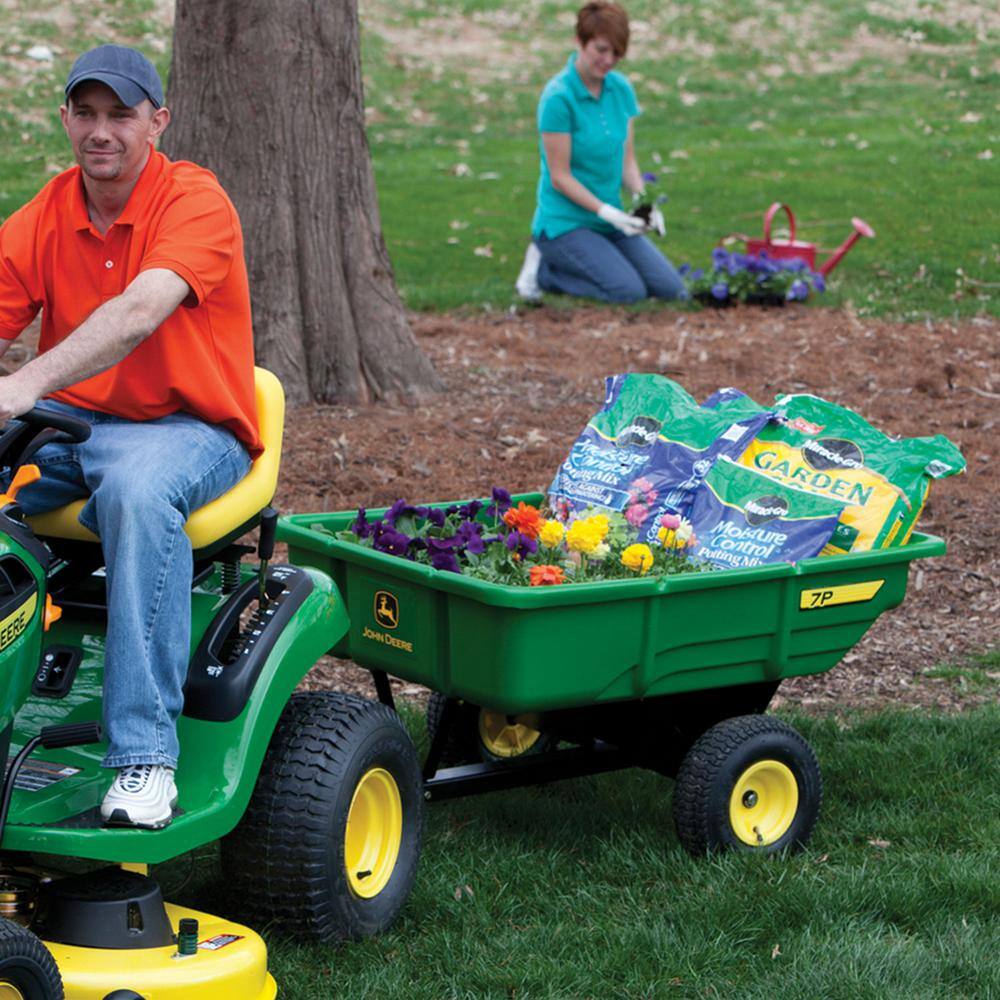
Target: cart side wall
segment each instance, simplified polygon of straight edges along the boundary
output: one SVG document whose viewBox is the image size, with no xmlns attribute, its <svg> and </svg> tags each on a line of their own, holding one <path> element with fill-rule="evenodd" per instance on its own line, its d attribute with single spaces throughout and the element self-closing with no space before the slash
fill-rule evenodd
<svg viewBox="0 0 1000 1000">
<path fill-rule="evenodd" d="M 943 542 L 929 538 L 919 545 L 857 555 L 807 560 L 799 564 L 663 578 L 545 588 L 545 594 L 460 578 L 339 541 L 328 534 L 285 527 L 292 563 L 317 567 L 333 575 L 347 603 L 351 624 L 347 640 L 333 650 L 360 663 L 478 704 L 507 712 L 540 711 L 762 682 L 823 671 L 837 664 L 881 612 L 900 604 L 905 594 L 908 564 L 916 554 L 933 555 L 943 550 Z"/>
</svg>

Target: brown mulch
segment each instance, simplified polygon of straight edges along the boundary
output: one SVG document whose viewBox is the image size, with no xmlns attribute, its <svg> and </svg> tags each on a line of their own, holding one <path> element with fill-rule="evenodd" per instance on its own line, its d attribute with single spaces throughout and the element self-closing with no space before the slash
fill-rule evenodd
<svg viewBox="0 0 1000 1000">
<path fill-rule="evenodd" d="M 882 616 L 840 666 L 821 675 L 785 681 L 775 702 L 825 710 L 847 707 L 920 706 L 951 710 L 998 698 L 1000 672 L 990 667 L 984 683 L 967 683 L 964 677 L 929 677 L 926 672 L 941 664 L 959 664 L 1000 646 L 1000 446 L 1000 323 L 993 319 L 904 325 L 859 318 L 851 312 L 800 308 L 638 312 L 597 307 L 569 310 L 545 307 L 512 313 L 411 316 L 414 332 L 446 384 L 448 391 L 419 406 L 309 406 L 289 411 L 278 503 L 285 513 L 383 506 L 402 496 L 414 502 L 483 496 L 496 483 L 514 491 L 544 490 L 579 431 L 602 403 L 604 375 L 625 371 L 659 372 L 674 378 L 699 399 L 721 386 L 735 385 L 763 403 L 784 391 L 811 392 L 855 409 L 885 431 L 902 436 L 944 434 L 960 446 L 968 462 L 967 474 L 936 483 L 919 527 L 947 539 L 948 555 L 912 564 L 908 597 L 901 607 Z M 315 667 L 306 684 L 371 690 L 367 673 L 329 659 Z M 399 682 L 398 692 L 420 698 L 423 689 Z"/>
</svg>

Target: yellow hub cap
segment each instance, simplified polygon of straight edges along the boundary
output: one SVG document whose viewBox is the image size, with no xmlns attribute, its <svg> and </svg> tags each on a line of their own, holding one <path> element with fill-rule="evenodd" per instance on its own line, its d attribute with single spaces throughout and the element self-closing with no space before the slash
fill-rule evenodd
<svg viewBox="0 0 1000 1000">
<path fill-rule="evenodd" d="M 24 1000 L 23 994 L 18 988 L 7 982 L 0 982 L 0 1000 Z"/>
<path fill-rule="evenodd" d="M 372 768 L 363 775 L 355 790 L 349 810 L 345 834 L 345 863 L 348 883 L 353 893 L 362 898 L 372 898 L 384 889 L 391 877 L 398 857 L 402 836 L 402 804 L 397 784 L 389 772 L 381 768 Z"/>
<path fill-rule="evenodd" d="M 763 760 L 752 765 L 741 774 L 734 787 L 730 799 L 730 821 L 734 832 L 741 841 L 751 846 L 762 847 L 775 843 L 789 830 L 797 811 L 799 794 L 796 780 L 791 770 L 783 763 L 773 760 Z"/>
<path fill-rule="evenodd" d="M 507 716 L 503 713 L 482 709 L 479 715 L 479 734 L 483 745 L 493 756 L 508 758 L 517 757 L 529 751 L 541 737 L 541 732 L 522 723 L 509 721 Z"/>
</svg>

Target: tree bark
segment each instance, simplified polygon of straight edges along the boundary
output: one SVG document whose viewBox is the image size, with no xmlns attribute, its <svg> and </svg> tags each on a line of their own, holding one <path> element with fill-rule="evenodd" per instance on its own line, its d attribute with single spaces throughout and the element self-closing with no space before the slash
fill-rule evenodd
<svg viewBox="0 0 1000 1000">
<path fill-rule="evenodd" d="M 419 397 L 441 387 L 437 375 L 415 341 L 399 298 L 381 229 L 370 153 L 365 135 L 357 0 L 177 0 L 173 50 L 167 102 L 173 117 L 162 144 L 168 157 L 193 161 L 214 171 L 237 207 L 243 227 L 251 288 L 257 361 L 280 376 L 290 402 L 358 402 Z"/>
</svg>

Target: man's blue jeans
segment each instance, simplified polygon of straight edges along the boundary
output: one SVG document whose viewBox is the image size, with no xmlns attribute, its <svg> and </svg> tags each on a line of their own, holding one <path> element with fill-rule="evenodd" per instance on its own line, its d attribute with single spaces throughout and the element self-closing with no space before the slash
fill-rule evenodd
<svg viewBox="0 0 1000 1000">
<path fill-rule="evenodd" d="M 106 564 L 109 615 L 104 668 L 104 723 L 109 745 L 103 766 L 117 768 L 135 764 L 176 766 L 179 749 L 175 725 L 183 706 L 183 688 L 190 656 L 192 548 L 183 528 L 189 514 L 234 486 L 250 470 L 249 454 L 231 432 L 180 412 L 148 422 L 135 422 L 45 399 L 38 405 L 81 418 L 93 425 L 90 439 L 80 444 L 48 444 L 31 459 L 41 470 L 41 480 L 21 490 L 17 499 L 27 514 L 41 513 L 89 495 L 79 519 L 83 525 L 100 536 Z"/>
<path fill-rule="evenodd" d="M 539 286 L 544 290 L 618 303 L 628 303 L 651 297 L 666 299 L 686 299 L 688 295 L 683 281 L 668 259 L 644 236 L 628 236 L 616 231 L 607 235 L 585 228 L 578 228 L 553 239 L 542 236 L 535 239 L 542 258 L 538 275 Z"/>
</svg>

